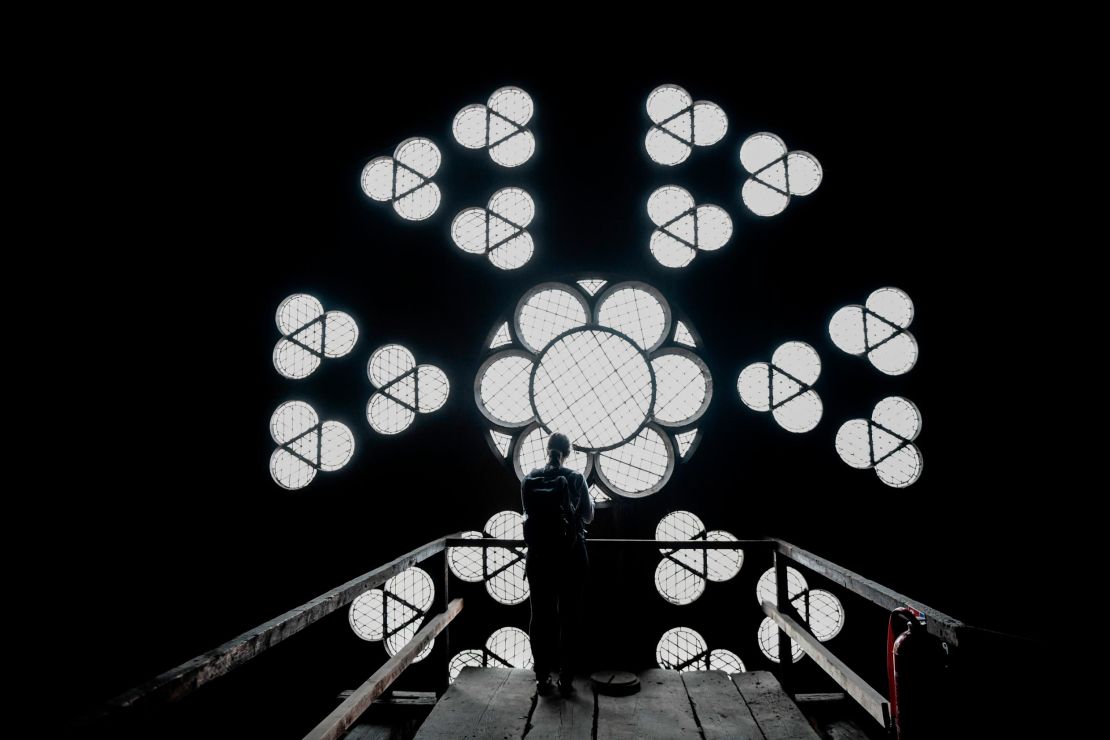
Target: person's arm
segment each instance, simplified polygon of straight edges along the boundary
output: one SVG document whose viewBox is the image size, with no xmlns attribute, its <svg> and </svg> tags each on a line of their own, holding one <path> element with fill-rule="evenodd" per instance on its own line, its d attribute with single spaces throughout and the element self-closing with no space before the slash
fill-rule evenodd
<svg viewBox="0 0 1110 740">
<path fill-rule="evenodd" d="M 579 500 L 578 507 L 580 519 L 583 524 L 590 524 L 594 518 L 595 508 L 593 500 L 589 493 L 584 477 L 580 474 L 576 476 L 576 487 L 578 488 Z"/>
</svg>

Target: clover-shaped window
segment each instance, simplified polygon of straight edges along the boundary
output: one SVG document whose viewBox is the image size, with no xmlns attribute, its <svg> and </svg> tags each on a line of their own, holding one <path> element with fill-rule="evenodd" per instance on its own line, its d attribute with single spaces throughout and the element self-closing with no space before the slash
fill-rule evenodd
<svg viewBox="0 0 1110 740">
<path fill-rule="evenodd" d="M 577 284 L 543 283 L 528 291 L 517 305 L 511 322 L 500 325 L 492 336 L 493 353 L 482 363 L 475 380 L 475 399 L 482 414 L 497 427 L 490 431 L 491 446 L 500 457 L 510 459 L 519 478 L 544 464 L 546 439 L 555 430 L 570 436 L 574 449 L 565 464 L 597 484 L 600 493 L 631 498 L 647 496 L 663 488 L 673 471 L 677 449 L 683 458 L 690 452 L 697 435 L 694 425 L 708 407 L 712 396 L 712 379 L 706 366 L 689 345 L 697 345 L 688 325 L 674 321 L 670 306 L 657 290 L 641 282 L 623 282 L 606 287 L 604 281 L 584 280 Z"/>
</svg>

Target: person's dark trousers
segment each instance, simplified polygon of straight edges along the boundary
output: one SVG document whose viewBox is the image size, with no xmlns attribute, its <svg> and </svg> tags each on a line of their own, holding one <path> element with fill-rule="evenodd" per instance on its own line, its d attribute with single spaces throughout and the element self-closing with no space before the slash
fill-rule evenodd
<svg viewBox="0 0 1110 740">
<path fill-rule="evenodd" d="M 529 630 L 537 680 L 542 681 L 552 670 L 570 678 L 578 664 L 577 657 L 579 652 L 582 603 L 589 569 L 585 542 L 580 540 L 570 548 L 549 548 L 529 547 L 526 562 L 526 568 L 530 586 L 531 621 Z"/>
</svg>

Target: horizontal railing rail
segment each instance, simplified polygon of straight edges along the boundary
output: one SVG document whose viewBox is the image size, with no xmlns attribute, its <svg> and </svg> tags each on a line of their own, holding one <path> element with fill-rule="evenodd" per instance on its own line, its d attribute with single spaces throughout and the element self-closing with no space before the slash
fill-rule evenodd
<svg viewBox="0 0 1110 740">
<path fill-rule="evenodd" d="M 79 725 L 97 721 L 138 705 L 150 706 L 179 700 L 209 682 L 229 672 L 330 614 L 347 606 L 362 593 L 383 584 L 390 578 L 444 550 L 451 535 L 427 543 L 381 566 L 359 576 L 321 595 L 310 601 L 256 627 L 223 644 L 115 697 L 94 715 L 80 720 Z"/>
<path fill-rule="evenodd" d="M 773 539 L 776 544 L 776 551 L 786 558 L 811 570 L 878 606 L 890 611 L 905 606 L 910 606 L 925 615 L 927 631 L 953 646 L 959 646 L 961 634 L 967 627 L 963 622 L 851 571 L 783 540 Z"/>
<path fill-rule="evenodd" d="M 776 622 L 780 629 L 807 654 L 870 715 L 882 726 L 890 727 L 890 707 L 885 697 L 861 678 L 830 650 L 791 617 L 780 612 L 773 603 L 765 601 L 761 603 L 763 611 Z"/>
<path fill-rule="evenodd" d="M 326 616 L 351 604 L 358 596 L 411 567 L 453 547 L 525 549 L 527 545 L 523 539 L 468 538 L 457 532 L 432 541 L 361 575 L 289 611 L 112 699 L 97 713 L 84 719 L 81 724 L 104 719 L 136 706 L 153 707 L 181 699 L 207 683 L 226 674 Z M 975 629 L 954 618 L 788 542 L 772 538 L 727 541 L 588 538 L 588 547 L 617 547 L 638 550 L 719 550 L 742 549 L 765 550 L 774 556 L 777 603 L 787 603 L 785 568 L 791 562 L 810 570 L 888 611 L 907 605 L 923 613 L 929 633 L 956 647 L 963 631 Z M 405 645 L 306 737 L 315 740 L 339 738 L 394 681 L 421 650 L 442 631 L 449 641 L 449 624 L 462 610 L 462 599 L 450 600 L 450 572 L 444 559 L 444 611 L 436 615 Z M 793 617 L 769 602 L 763 602 L 762 609 L 779 626 L 779 673 L 784 686 L 788 686 L 789 640 L 793 640 L 872 717 L 886 728 L 890 726 L 890 705 L 881 693 L 866 683 Z"/>
</svg>

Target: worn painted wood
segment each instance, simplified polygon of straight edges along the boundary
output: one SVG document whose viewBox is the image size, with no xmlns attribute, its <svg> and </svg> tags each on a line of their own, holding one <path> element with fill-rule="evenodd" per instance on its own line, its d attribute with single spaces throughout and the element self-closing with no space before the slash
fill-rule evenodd
<svg viewBox="0 0 1110 740">
<path fill-rule="evenodd" d="M 178 700 L 212 680 L 225 674 L 333 612 L 347 606 L 360 594 L 382 584 L 391 577 L 444 550 L 446 537 L 428 543 L 319 596 L 312 600 L 275 618 L 112 699 L 96 716 L 84 719 L 86 723 L 139 704 L 151 706 Z"/>
<path fill-rule="evenodd" d="M 574 679 L 574 685 L 577 691 L 572 697 L 563 698 L 557 692 L 551 696 L 538 698 L 530 720 L 530 727 L 526 733 L 527 740 L 590 740 L 593 736 L 595 709 L 595 696 L 590 681 L 583 677 Z"/>
<path fill-rule="evenodd" d="M 400 675 L 415 659 L 419 654 L 463 608 L 463 599 L 455 599 L 448 605 L 446 610 L 434 617 L 417 632 L 415 636 L 311 731 L 305 736 L 305 740 L 337 740 Z"/>
<path fill-rule="evenodd" d="M 343 740 L 392 740 L 396 737 L 400 737 L 400 733 L 397 733 L 391 726 L 378 724 L 358 724 L 351 728 L 347 734 L 343 736 Z"/>
<path fill-rule="evenodd" d="M 910 606 L 926 614 L 926 627 L 929 632 L 952 645 L 959 645 L 961 633 L 965 627 L 963 622 L 857 574 L 803 549 L 781 540 L 775 540 L 779 552 L 795 562 L 818 573 L 836 583 L 889 611 L 904 606 Z"/>
<path fill-rule="evenodd" d="M 765 740 L 765 736 L 759 727 L 745 701 L 727 674 L 719 671 L 693 671 L 680 674 L 705 740 Z"/>
<path fill-rule="evenodd" d="M 885 698 L 792 618 L 782 613 L 773 605 L 768 602 L 763 602 L 763 611 L 776 622 L 781 629 L 793 640 L 839 685 L 869 714 L 882 726 L 886 727 L 886 719 L 889 715 L 889 705 Z"/>
<path fill-rule="evenodd" d="M 799 708 L 786 694 L 777 680 L 771 673 L 763 671 L 731 674 L 731 678 L 746 702 L 760 729 L 768 740 L 820 740 L 820 737 L 806 719 Z"/>
<path fill-rule="evenodd" d="M 536 694 L 534 673 L 529 670 L 501 668 L 480 668 L 466 667 L 459 675 L 424 722 L 416 736 L 417 740 L 432 740 L 494 738 L 521 738 L 524 733 Z"/>
<path fill-rule="evenodd" d="M 656 740 L 701 737 L 682 679 L 677 671 L 652 669 L 640 673 L 641 690 L 635 694 L 623 697 L 597 696 L 598 716 L 596 737 L 608 740 Z"/>
<path fill-rule="evenodd" d="M 434 692 L 391 691 L 384 694 L 374 701 L 375 705 L 406 707 L 429 707 L 434 706 L 438 699 Z M 354 694 L 356 690 L 343 690 L 337 697 L 340 703 Z"/>
<path fill-rule="evenodd" d="M 827 693 L 801 693 L 794 695 L 794 701 L 800 705 L 807 704 L 821 705 L 847 700 L 847 694 L 840 692 L 829 692 Z"/>
</svg>

